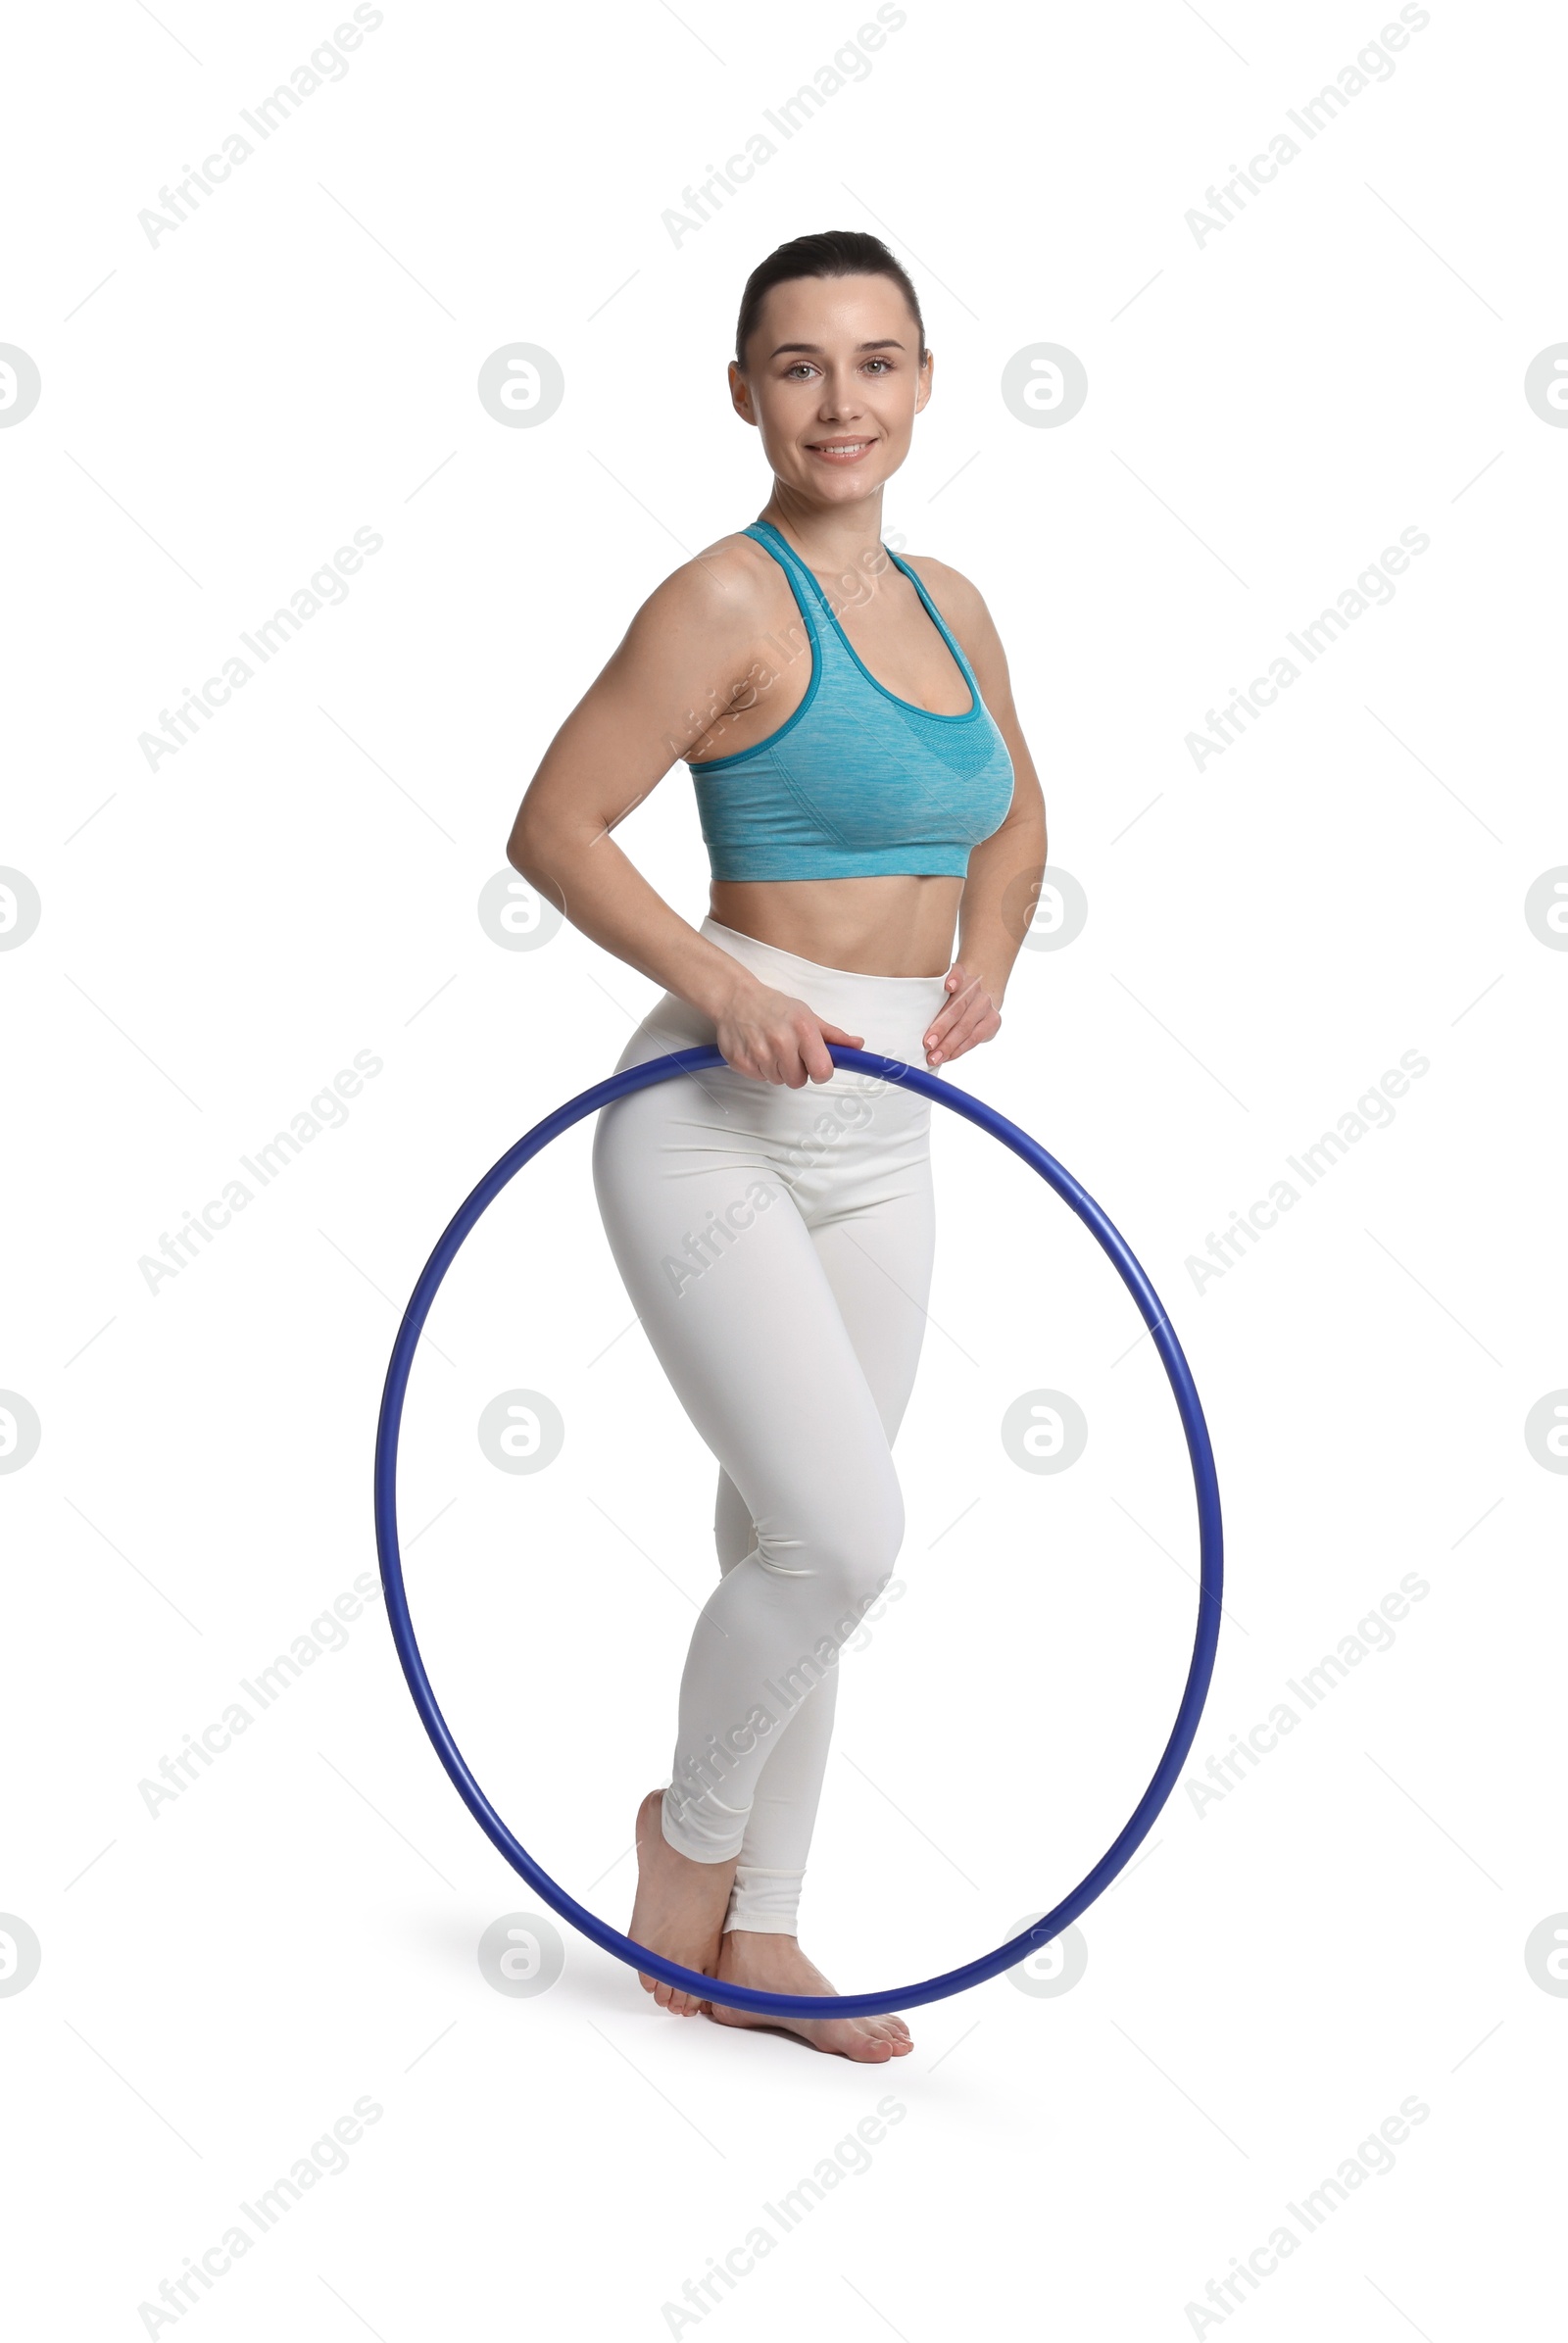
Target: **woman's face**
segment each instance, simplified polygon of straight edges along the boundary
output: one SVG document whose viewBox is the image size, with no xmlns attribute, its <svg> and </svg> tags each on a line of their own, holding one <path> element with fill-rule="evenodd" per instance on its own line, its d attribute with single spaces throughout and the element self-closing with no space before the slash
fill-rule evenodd
<svg viewBox="0 0 1568 2343">
<path fill-rule="evenodd" d="M 918 332 L 901 287 L 882 274 L 844 277 L 793 279 L 772 287 L 764 297 L 746 354 L 745 373 L 732 361 L 729 379 L 736 411 L 759 427 L 767 461 L 780 483 L 814 503 L 849 504 L 872 494 L 901 465 L 909 448 L 913 419 L 930 395 L 933 354 L 917 365 Z"/>
</svg>

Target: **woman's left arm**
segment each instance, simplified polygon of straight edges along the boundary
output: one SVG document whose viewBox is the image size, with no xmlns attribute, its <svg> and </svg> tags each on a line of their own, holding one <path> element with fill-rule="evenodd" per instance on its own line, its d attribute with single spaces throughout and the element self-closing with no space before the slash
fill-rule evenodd
<svg viewBox="0 0 1568 2343">
<path fill-rule="evenodd" d="M 959 906 L 956 953 L 945 980 L 950 1000 L 927 1033 L 926 1049 L 934 1062 L 948 1062 L 998 1033 L 1005 986 L 1033 911 L 1047 858 L 1046 813 L 1040 782 L 1018 721 L 1005 655 L 983 597 L 961 573 L 928 559 L 919 564 L 928 588 L 972 665 L 983 701 L 1005 742 L 1014 769 L 1013 801 L 1001 827 L 972 851 Z"/>
</svg>

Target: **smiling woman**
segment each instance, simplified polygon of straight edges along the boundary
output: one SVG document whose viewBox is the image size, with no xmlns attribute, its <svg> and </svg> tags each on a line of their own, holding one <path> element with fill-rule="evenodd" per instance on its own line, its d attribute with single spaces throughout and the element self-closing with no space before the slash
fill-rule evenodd
<svg viewBox="0 0 1568 2343">
<path fill-rule="evenodd" d="M 706 1043 L 724 1064 L 629 1093 L 600 1111 L 593 1151 L 594 1188 L 611 1247 L 645 1333 L 694 1425 L 720 1464 L 713 1524 L 721 1575 L 698 1622 L 683 1675 L 670 1782 L 641 1801 L 632 1942 L 715 1979 L 709 2000 L 643 1977 L 661 2006 L 740 2026 L 759 2021 L 723 2001 L 725 1983 L 800 1997 L 833 1990 L 798 1945 L 796 1913 L 831 1738 L 839 1655 L 891 1577 L 905 1515 L 891 1450 L 918 1367 L 935 1241 L 927 1098 L 834 1066 L 832 1045 L 937 1069 L 992 1038 L 1046 859 L 1044 807 L 990 612 L 970 581 L 941 561 L 891 555 L 881 536 L 883 486 L 905 460 L 935 375 L 913 284 L 877 237 L 834 231 L 796 239 L 764 260 L 745 287 L 728 385 L 732 410 L 758 433 L 774 481 L 762 513 L 672 573 L 638 610 L 620 647 L 556 736 L 517 811 L 508 859 L 589 937 L 665 988 L 622 1051 L 616 1071 Z M 640 876 L 610 835 L 678 757 L 689 763 L 712 874 L 709 916 L 694 930 Z M 877 2064 L 912 2047 L 901 2018 L 792 2021 L 812 2046 Z M 826 1089 L 838 1114 L 829 1147 L 808 1085 Z M 671 1247 L 702 1272 L 670 1277 Z"/>
</svg>

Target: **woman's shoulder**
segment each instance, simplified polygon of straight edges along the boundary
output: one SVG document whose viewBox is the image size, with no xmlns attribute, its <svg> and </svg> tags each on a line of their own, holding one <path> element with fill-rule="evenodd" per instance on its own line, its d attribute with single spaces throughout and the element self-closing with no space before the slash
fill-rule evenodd
<svg viewBox="0 0 1568 2343">
<path fill-rule="evenodd" d="M 697 627 L 723 635 L 755 628 L 760 620 L 765 628 L 777 565 L 769 555 L 741 529 L 713 541 L 668 573 L 646 600 L 637 615 L 657 629 Z"/>
<path fill-rule="evenodd" d="M 913 555 L 901 550 L 899 558 L 916 570 L 922 582 L 950 618 L 956 613 L 976 618 L 987 613 L 987 607 L 979 590 L 965 574 L 947 562 L 931 555 Z"/>
<path fill-rule="evenodd" d="M 994 651 L 1000 656 L 1001 647 L 991 612 L 979 589 L 963 572 L 931 555 L 916 556 L 901 552 L 900 558 L 913 568 L 952 631 L 957 636 L 972 663 L 977 664 Z"/>
</svg>

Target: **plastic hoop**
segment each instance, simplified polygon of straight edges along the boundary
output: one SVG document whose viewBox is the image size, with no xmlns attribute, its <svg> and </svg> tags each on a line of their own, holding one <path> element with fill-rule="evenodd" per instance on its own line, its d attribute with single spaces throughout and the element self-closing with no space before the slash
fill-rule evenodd
<svg viewBox="0 0 1568 2343">
<path fill-rule="evenodd" d="M 397 1530 L 396 1470 L 404 1398 L 420 1333 L 444 1275 L 477 1219 L 525 1163 L 576 1122 L 621 1097 L 681 1074 L 726 1064 L 716 1046 L 679 1050 L 620 1071 L 566 1102 L 518 1140 L 477 1184 L 444 1231 L 415 1288 L 393 1346 L 380 1407 L 374 1464 L 374 1516 L 381 1576 L 393 1639 L 417 1712 L 459 1795 L 500 1853 L 557 1914 L 616 1959 L 702 1999 L 774 2018 L 848 2018 L 914 2007 L 960 1992 L 1019 1964 L 1074 1922 L 1125 1868 L 1170 1795 L 1198 1729 L 1215 1663 L 1223 1588 L 1223 1535 L 1218 1485 L 1207 1428 L 1187 1361 L 1145 1271 L 1100 1206 L 1045 1148 L 989 1105 L 928 1071 L 874 1052 L 829 1045 L 834 1064 L 899 1083 L 946 1105 L 1011 1148 L 1051 1186 L 1094 1235 L 1136 1300 L 1166 1370 L 1186 1437 L 1198 1504 L 1200 1567 L 1199 1613 L 1192 1657 L 1175 1724 L 1151 1782 L 1112 1845 L 1077 1885 L 1036 1924 L 990 1953 L 934 1978 L 895 1988 L 835 1996 L 793 1996 L 731 1984 L 715 1993 L 715 1980 L 640 1946 L 578 1904 L 541 1869 L 492 1807 L 466 1765 L 434 1697 L 410 1618 Z"/>
</svg>

